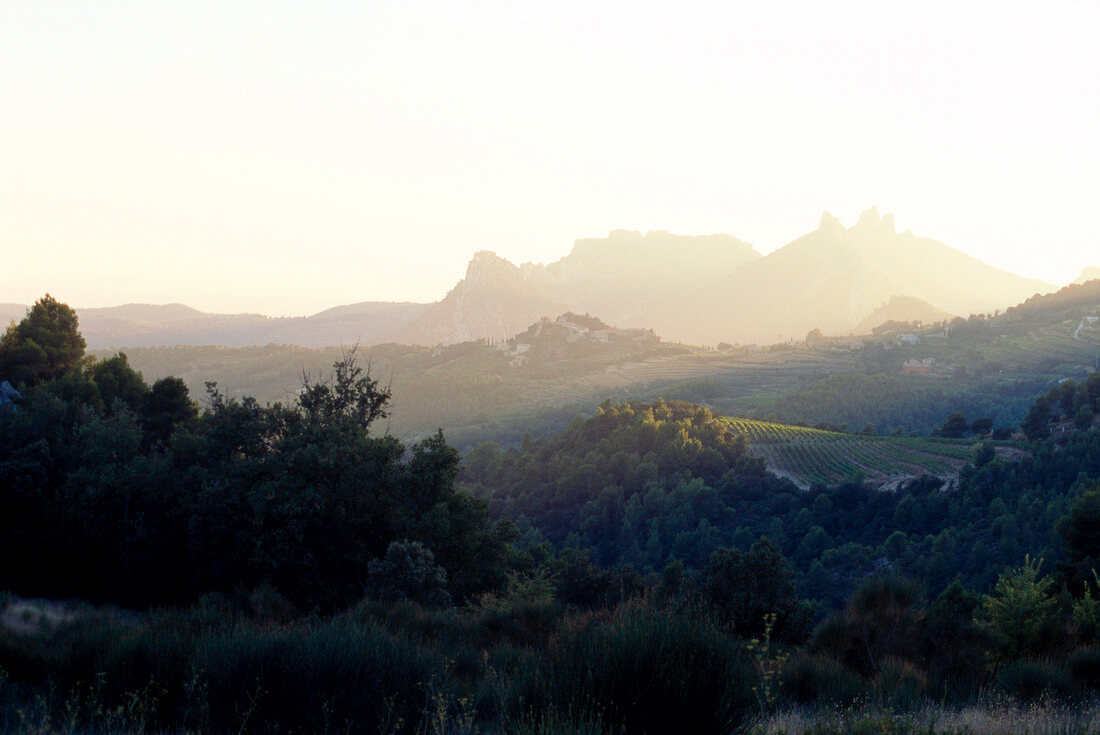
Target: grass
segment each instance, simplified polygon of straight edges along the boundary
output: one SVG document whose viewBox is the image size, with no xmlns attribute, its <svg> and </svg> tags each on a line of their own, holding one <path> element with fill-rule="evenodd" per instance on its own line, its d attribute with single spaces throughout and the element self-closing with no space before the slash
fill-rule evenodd
<svg viewBox="0 0 1100 735">
<path fill-rule="evenodd" d="M 927 705 L 913 712 L 901 713 L 869 706 L 858 706 L 829 711 L 796 709 L 778 713 L 755 725 L 751 732 L 761 735 L 843 735 L 847 734 L 906 735 L 1078 735 L 1100 733 L 1100 704 L 1072 705 L 1053 702 L 1041 702 L 1023 705 L 1005 699 L 989 698 L 985 701 L 973 705 L 957 708 Z"/>
</svg>

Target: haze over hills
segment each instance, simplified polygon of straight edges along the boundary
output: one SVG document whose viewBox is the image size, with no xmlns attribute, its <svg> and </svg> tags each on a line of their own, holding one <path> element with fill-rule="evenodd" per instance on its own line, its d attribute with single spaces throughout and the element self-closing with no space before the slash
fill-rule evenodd
<svg viewBox="0 0 1100 735">
<path fill-rule="evenodd" d="M 361 343 L 451 344 L 482 338 L 504 340 L 541 318 L 569 311 L 590 314 L 622 327 L 653 329 L 667 340 L 694 344 L 741 343 L 767 344 L 801 338 L 816 327 L 826 334 L 867 333 L 876 319 L 936 321 L 954 315 L 992 312 L 1053 289 L 1053 285 L 1000 270 L 935 240 L 895 231 L 892 214 L 882 216 L 872 207 L 849 229 L 825 212 L 817 229 L 765 256 L 731 235 L 682 236 L 664 232 L 612 231 L 607 238 L 579 239 L 569 254 L 553 263 L 516 265 L 487 250 L 474 254 L 463 277 L 441 301 L 432 304 L 367 302 L 337 307 L 308 317 L 272 318 L 256 314 L 207 314 L 183 305 L 130 305 L 101 309 L 78 309 L 82 330 L 91 348 L 215 344 L 239 346 L 281 343 L 314 346 Z M 0 304 L 0 318 L 21 319 L 26 306 Z"/>
<path fill-rule="evenodd" d="M 139 346 L 216 345 L 232 347 L 281 343 L 312 347 L 357 343 L 374 344 L 384 341 L 392 333 L 427 308 L 428 304 L 381 302 L 365 302 L 332 308 L 307 317 L 274 318 L 257 314 L 220 314 L 203 312 L 181 304 L 130 304 L 103 308 L 77 309 L 81 332 L 90 349 Z M 22 319 L 29 307 L 17 304 L 0 304 L 0 318 L 5 324 Z"/>
<path fill-rule="evenodd" d="M 826 334 L 849 334 L 858 323 L 881 304 L 894 295 L 916 297 L 941 310 L 961 315 L 990 312 L 1016 303 L 1033 294 L 1053 290 L 1053 285 L 997 269 L 935 240 L 895 231 L 892 215 L 880 216 L 875 207 L 863 213 L 856 224 L 846 229 L 834 216 L 824 213 L 818 229 L 741 268 L 721 284 L 687 302 L 678 311 L 683 323 L 653 324 L 655 329 L 667 337 L 702 344 L 720 338 L 731 341 L 768 343 L 803 337 L 810 329 L 819 328 Z"/>
<path fill-rule="evenodd" d="M 396 334 L 396 342 L 419 344 L 452 343 L 482 337 L 502 339 L 512 336 L 543 316 L 554 316 L 568 310 L 591 313 L 611 323 L 644 329 L 667 319 L 665 299 L 674 294 L 689 295 L 732 274 L 743 264 L 761 257 L 753 247 L 729 235 L 682 236 L 660 231 L 646 233 L 617 230 L 604 239 L 578 239 L 569 255 L 548 265 L 527 263 L 518 266 L 485 250 L 474 255 L 465 277 L 444 298 Z"/>
<path fill-rule="evenodd" d="M 668 340 L 709 345 L 720 341 L 769 343 L 802 337 L 816 327 L 828 334 L 851 333 L 869 314 L 896 295 L 925 301 L 936 316 L 991 312 L 1053 288 L 1051 284 L 1002 271 L 937 241 L 895 231 L 892 215 L 882 216 L 872 207 L 849 229 L 826 212 L 818 229 L 763 257 L 748 245 L 724 234 L 689 239 L 664 232 L 640 233 L 615 231 L 606 240 L 580 240 L 570 255 L 552 264 L 515 266 L 489 253 L 479 253 L 454 291 L 399 333 L 397 341 L 424 344 L 509 336 L 533 317 L 569 310 L 594 314 L 622 326 L 652 328 Z"/>
<path fill-rule="evenodd" d="M 889 300 L 857 324 L 853 329 L 853 333 L 859 335 L 871 333 L 875 328 L 889 321 L 904 322 L 918 322 L 922 324 L 930 324 L 951 319 L 958 315 L 939 309 L 916 297 L 898 296 L 892 296 Z"/>
<path fill-rule="evenodd" d="M 1081 284 L 1091 280 L 1100 279 L 1100 266 L 1093 266 L 1084 268 L 1078 278 L 1072 283 Z"/>
</svg>

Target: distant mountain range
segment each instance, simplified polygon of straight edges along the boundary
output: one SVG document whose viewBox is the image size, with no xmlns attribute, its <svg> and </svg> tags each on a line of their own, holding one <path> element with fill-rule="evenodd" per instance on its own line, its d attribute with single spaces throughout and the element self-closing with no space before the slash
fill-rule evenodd
<svg viewBox="0 0 1100 735">
<path fill-rule="evenodd" d="M 237 346 L 283 343 L 311 346 L 360 343 L 451 344 L 481 338 L 501 340 L 518 333 L 543 316 L 553 317 L 568 311 L 593 315 L 622 328 L 651 328 L 667 340 L 696 344 L 771 343 L 802 337 L 815 327 L 827 334 L 867 333 L 873 320 L 934 321 L 950 316 L 992 312 L 1054 288 L 1051 284 L 1002 271 L 939 242 L 895 231 L 892 215 L 882 216 L 872 207 L 849 229 L 825 212 L 818 229 L 765 256 L 731 235 L 682 236 L 664 232 L 613 231 L 607 238 L 578 240 L 569 254 L 554 263 L 516 265 L 486 250 L 474 254 L 464 276 L 442 300 L 433 304 L 368 302 L 337 307 L 308 317 L 272 318 L 254 314 L 209 314 L 181 305 L 130 305 L 99 309 L 78 309 L 82 332 L 91 348 L 214 344 Z M 0 320 L 21 319 L 27 306 L 0 303 Z"/>
<path fill-rule="evenodd" d="M 763 257 L 749 245 L 727 235 L 684 237 L 662 232 L 614 232 L 605 240 L 579 240 L 570 255 L 550 265 L 515 265 L 486 251 L 475 255 L 463 280 L 441 301 L 413 320 L 397 334 L 397 341 L 424 344 L 446 343 L 480 337 L 503 338 L 515 333 L 534 318 L 567 310 L 594 314 L 617 326 L 652 328 L 666 339 L 696 344 L 714 344 L 718 342 L 770 343 L 802 337 L 816 327 L 828 334 L 848 333 L 895 295 L 920 300 L 937 314 L 958 315 L 992 312 L 1054 288 L 1051 284 L 1002 271 L 937 241 L 895 232 L 892 215 L 882 216 L 872 207 L 849 229 L 826 212 L 818 229 Z"/>
<path fill-rule="evenodd" d="M 364 302 L 332 308 L 309 317 L 273 318 L 256 314 L 220 314 L 203 312 L 181 304 L 154 305 L 134 304 L 103 308 L 77 309 L 81 332 L 90 349 L 141 346 L 218 345 L 233 347 L 279 343 L 315 347 L 354 343 L 373 344 L 385 341 L 393 333 L 428 308 L 429 304 L 377 302 Z M 21 320 L 29 307 L 15 304 L 0 304 L 0 321 Z"/>
<path fill-rule="evenodd" d="M 682 296 L 690 299 L 704 287 L 732 276 L 740 266 L 762 257 L 753 247 L 728 235 L 681 236 L 662 231 L 651 232 L 613 231 L 607 239 L 579 239 L 568 256 L 547 265 L 529 263 L 518 266 L 486 250 L 473 255 L 465 277 L 440 301 L 395 334 L 395 342 L 415 344 L 450 343 L 484 337 L 503 340 L 517 333 L 542 316 L 554 316 L 569 311 L 589 313 L 617 326 L 643 328 L 677 321 L 668 300 Z"/>
</svg>

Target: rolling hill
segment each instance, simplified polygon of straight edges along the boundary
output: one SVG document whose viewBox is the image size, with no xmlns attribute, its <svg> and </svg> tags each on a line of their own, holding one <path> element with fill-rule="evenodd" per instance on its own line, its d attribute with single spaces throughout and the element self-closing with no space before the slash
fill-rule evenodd
<svg viewBox="0 0 1100 735">
<path fill-rule="evenodd" d="M 931 475 L 947 479 L 953 477 L 970 458 L 973 441 L 910 437 L 880 437 L 859 435 L 739 418 L 728 418 L 728 422 L 734 431 L 745 436 L 751 454 L 764 458 L 770 471 L 807 489 L 812 484 L 834 485 L 859 476 L 883 488 L 895 487 L 901 482 L 922 475 Z M 1009 455 L 1014 451 L 1005 445 L 997 449 L 1002 455 Z"/>
<path fill-rule="evenodd" d="M 852 328 L 852 333 L 858 335 L 871 334 L 875 328 L 889 321 L 904 322 L 912 323 L 916 322 L 922 325 L 951 320 L 955 315 L 937 308 L 919 298 L 894 295 L 890 300 L 879 307 Z"/>
<path fill-rule="evenodd" d="M 384 302 L 364 302 L 332 308 L 307 317 L 274 318 L 256 314 L 223 314 L 203 312 L 182 304 L 131 304 L 102 308 L 76 308 L 81 331 L 90 349 L 143 346 L 184 346 L 215 345 L 238 347 L 276 343 L 313 347 L 337 345 L 375 344 L 389 340 L 393 333 L 426 309 L 427 304 Z M 17 304 L 0 304 L 0 318 L 5 324 L 23 317 L 29 307 Z"/>
</svg>

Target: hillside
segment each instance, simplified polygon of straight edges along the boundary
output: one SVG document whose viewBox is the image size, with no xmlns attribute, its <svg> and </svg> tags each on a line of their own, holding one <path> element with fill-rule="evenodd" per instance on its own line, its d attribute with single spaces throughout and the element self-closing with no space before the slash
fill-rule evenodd
<svg viewBox="0 0 1100 735">
<path fill-rule="evenodd" d="M 1084 268 L 1078 278 L 1073 282 L 1076 284 L 1082 284 L 1088 281 L 1100 279 L 1100 266 L 1093 266 Z"/>
<path fill-rule="evenodd" d="M 598 314 L 609 322 L 622 326 L 648 328 L 665 321 L 664 301 L 679 294 L 690 294 L 735 272 L 738 266 L 761 257 L 751 246 L 728 235 L 683 236 L 661 231 L 651 232 L 613 231 L 606 239 L 578 239 L 569 255 L 548 265 L 527 263 L 518 266 L 488 251 L 479 252 L 471 259 L 465 277 L 439 302 L 396 334 L 394 341 L 413 344 L 447 344 L 480 338 L 499 339 L 510 337 L 542 316 L 552 316 L 568 310 Z"/>
<path fill-rule="evenodd" d="M 497 340 L 509 338 L 539 318 L 567 311 L 565 303 L 548 298 L 525 278 L 521 270 L 510 262 L 488 251 L 475 253 L 469 264 L 465 276 L 440 302 L 433 304 L 397 331 L 392 340 L 399 343 L 426 345 L 451 344 L 484 338 Z"/>
<path fill-rule="evenodd" d="M 767 343 L 801 338 L 816 327 L 828 334 L 847 334 L 872 311 L 895 294 L 916 297 L 938 309 L 958 314 L 985 313 L 1014 304 L 1033 294 L 1052 290 L 1050 284 L 1004 272 L 939 242 L 911 234 L 895 232 L 892 215 L 880 216 L 875 208 L 863 213 L 856 224 L 848 229 L 826 212 L 818 229 L 745 266 L 674 313 L 679 314 L 679 329 L 672 331 L 673 323 L 657 323 L 652 326 L 664 335 L 694 343 L 711 343 L 716 340 Z"/>
<path fill-rule="evenodd" d="M 955 315 L 937 308 L 919 298 L 894 295 L 890 297 L 889 301 L 883 304 L 852 328 L 852 334 L 861 335 L 871 334 L 875 328 L 889 321 L 911 323 L 917 322 L 917 326 L 951 320 Z"/>
<path fill-rule="evenodd" d="M 569 256 L 549 265 L 514 265 L 488 252 L 475 255 L 464 278 L 444 299 L 398 334 L 398 341 L 425 344 L 510 336 L 519 324 L 565 309 L 594 313 L 618 325 L 651 328 L 667 339 L 694 344 L 739 343 L 771 343 L 799 339 L 816 327 L 831 335 L 861 331 L 878 309 L 897 311 L 905 320 L 940 321 L 953 315 L 992 312 L 1054 287 L 1049 284 L 1002 271 L 934 240 L 895 231 L 892 215 L 882 216 L 872 207 L 849 229 L 826 212 L 818 229 L 765 256 L 726 234 L 691 238 L 662 233 L 613 232 L 607 239 L 578 241 Z"/>
<path fill-rule="evenodd" d="M 746 437 L 750 453 L 765 460 L 770 471 L 779 476 L 787 478 L 806 489 L 812 484 L 835 485 L 860 476 L 880 488 L 892 488 L 903 482 L 925 474 L 945 479 L 953 478 L 965 462 L 971 459 L 971 446 L 973 442 L 911 437 L 874 437 L 739 418 L 727 419 L 733 430 Z"/>
<path fill-rule="evenodd" d="M 223 314 L 203 312 L 182 304 L 131 304 L 102 308 L 76 309 L 82 333 L 90 349 L 137 346 L 214 345 L 233 347 L 279 343 L 313 347 L 337 345 L 374 344 L 386 341 L 394 332 L 427 308 L 427 304 L 379 302 L 365 302 L 332 308 L 307 317 L 274 318 L 256 314 Z M 28 306 L 15 304 L 0 304 L 0 318 L 5 323 L 23 318 Z"/>
<path fill-rule="evenodd" d="M 432 348 L 391 344 L 360 347 L 360 355 L 372 364 L 372 372 L 394 388 L 393 410 L 388 429 L 401 436 L 424 435 L 441 426 L 460 447 L 484 437 L 512 437 L 553 428 L 606 397 L 651 400 L 673 398 L 705 403 L 721 413 L 812 424 L 824 422 L 861 431 L 869 423 L 878 433 L 931 431 L 951 412 L 993 419 L 998 427 L 1019 425 L 1033 396 L 1063 378 L 1081 378 L 1096 368 L 1100 357 L 1100 320 L 1100 294 L 1092 283 L 1033 298 L 991 319 L 955 320 L 947 329 L 926 327 L 917 331 L 915 344 L 902 343 L 893 337 L 837 338 L 760 348 L 726 346 L 720 350 L 665 342 L 649 330 L 619 329 L 593 317 L 567 313 L 554 320 L 536 320 L 505 341 L 478 340 Z M 209 346 L 125 348 L 130 361 L 149 381 L 172 374 L 184 378 L 194 395 L 204 396 L 204 381 L 215 380 L 229 396 L 251 395 L 262 401 L 286 401 L 298 389 L 303 371 L 316 376 L 338 359 L 344 349 L 271 344 L 263 347 L 231 348 Z M 928 371 L 908 372 L 904 364 L 931 360 Z"/>
</svg>

